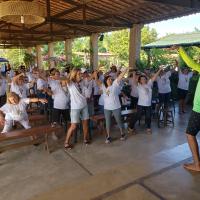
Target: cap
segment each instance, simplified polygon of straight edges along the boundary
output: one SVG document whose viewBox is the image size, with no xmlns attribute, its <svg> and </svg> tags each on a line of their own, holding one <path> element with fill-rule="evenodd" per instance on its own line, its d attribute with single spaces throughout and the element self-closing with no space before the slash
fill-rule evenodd
<svg viewBox="0 0 200 200">
<path fill-rule="evenodd" d="M 87 69 L 85 68 L 81 68 L 81 73 L 83 73 L 87 72 Z"/>
</svg>

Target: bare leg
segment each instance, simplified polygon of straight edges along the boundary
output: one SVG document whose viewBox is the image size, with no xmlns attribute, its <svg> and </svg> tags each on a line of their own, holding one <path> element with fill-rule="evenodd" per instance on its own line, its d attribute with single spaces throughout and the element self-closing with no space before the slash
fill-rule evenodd
<svg viewBox="0 0 200 200">
<path fill-rule="evenodd" d="M 187 134 L 187 139 L 190 149 L 191 150 L 194 162 L 195 163 L 192 163 L 184 164 L 184 168 L 189 170 L 196 171 L 200 172 L 200 163 L 199 148 L 196 137 L 191 135 Z"/>
<path fill-rule="evenodd" d="M 185 113 L 185 105 L 186 103 L 184 99 L 183 98 L 182 107 L 182 112 Z"/>
<path fill-rule="evenodd" d="M 183 100 L 181 98 L 179 101 L 179 113 L 181 114 L 183 111 L 183 105 L 182 107 L 183 102 L 182 104 Z"/>
<path fill-rule="evenodd" d="M 83 120 L 82 123 L 83 127 L 84 141 L 87 141 L 88 139 L 88 120 Z"/>
<path fill-rule="evenodd" d="M 76 123 L 72 123 L 69 129 L 68 129 L 66 138 L 65 143 L 66 145 L 69 144 L 70 139 L 72 135 L 76 129 L 77 128 L 77 124 Z"/>
</svg>

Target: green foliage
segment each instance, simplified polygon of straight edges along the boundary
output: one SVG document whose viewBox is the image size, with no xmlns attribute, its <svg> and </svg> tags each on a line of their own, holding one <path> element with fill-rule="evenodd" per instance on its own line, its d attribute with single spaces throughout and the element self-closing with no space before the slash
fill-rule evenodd
<svg viewBox="0 0 200 200">
<path fill-rule="evenodd" d="M 109 42 L 108 51 L 116 55 L 117 55 L 118 58 L 121 64 L 125 64 L 126 65 L 128 64 L 129 48 L 129 31 L 128 29 L 124 29 L 124 30 L 112 32 L 109 36 Z"/>
<path fill-rule="evenodd" d="M 54 46 L 54 48 L 55 56 L 59 56 L 65 53 L 65 49 L 64 42 L 56 42 Z"/>
<path fill-rule="evenodd" d="M 144 26 L 142 30 L 141 37 L 142 35 L 141 40 L 142 45 L 145 45 L 153 42 L 157 40 L 158 35 L 156 31 L 157 30 L 153 28 L 152 30 L 149 26 Z"/>
<path fill-rule="evenodd" d="M 83 38 L 78 38 L 73 41 L 72 53 L 73 52 L 82 52 L 89 51 L 90 49 L 90 38 L 88 37 L 81 37 Z"/>
<path fill-rule="evenodd" d="M 25 51 L 23 60 L 25 64 L 27 67 L 34 64 L 35 60 L 35 56 L 32 54 L 30 54 L 26 52 Z"/>
<path fill-rule="evenodd" d="M 4 57 L 9 60 L 10 63 L 13 68 L 16 69 L 21 65 L 22 62 L 23 64 L 23 60 L 25 51 L 24 49 L 2 49 L 0 52 L 1 53 L 1 57 Z"/>
<path fill-rule="evenodd" d="M 74 67 L 78 67 L 78 68 L 84 65 L 84 61 L 83 60 L 80 56 L 76 55 L 73 55 L 72 58 L 72 63 Z"/>
</svg>

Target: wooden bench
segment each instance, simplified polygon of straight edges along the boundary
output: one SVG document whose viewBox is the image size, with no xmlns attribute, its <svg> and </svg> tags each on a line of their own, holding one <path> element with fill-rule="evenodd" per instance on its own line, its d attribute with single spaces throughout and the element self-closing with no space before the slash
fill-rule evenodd
<svg viewBox="0 0 200 200">
<path fill-rule="evenodd" d="M 99 115 L 94 115 L 90 117 L 90 120 L 95 123 L 97 124 L 97 128 L 98 128 L 100 134 L 105 134 L 105 118 L 104 114 L 97 114 Z"/>
<path fill-rule="evenodd" d="M 40 113 L 38 112 L 40 111 L 38 107 L 31 107 L 33 108 L 28 108 L 27 111 L 27 113 L 31 115 L 36 113 Z"/>
<path fill-rule="evenodd" d="M 47 123 L 48 121 L 47 116 L 46 115 L 42 115 L 36 114 L 38 115 L 29 115 L 29 121 L 30 123 L 35 125 L 43 123 Z"/>
<path fill-rule="evenodd" d="M 48 136 L 54 132 L 60 131 L 64 129 L 61 126 L 51 127 L 52 126 L 48 124 L 48 125 L 39 126 L 28 129 L 24 129 L 12 131 L 5 134 L 0 134 L 0 143 L 7 141 L 17 140 L 19 139 L 31 137 L 35 138 L 36 137 L 40 139 L 36 139 L 27 141 L 19 141 L 12 144 L 8 144 L 3 146 L 4 147 L 0 147 L 0 153 L 10 149 L 13 149 L 25 146 L 32 144 L 35 144 L 39 142 L 43 142 L 44 140 L 45 146 L 45 150 L 47 150 L 49 154 L 50 153 L 48 141 Z M 43 139 L 42 140 L 38 137 L 43 135 Z"/>
</svg>

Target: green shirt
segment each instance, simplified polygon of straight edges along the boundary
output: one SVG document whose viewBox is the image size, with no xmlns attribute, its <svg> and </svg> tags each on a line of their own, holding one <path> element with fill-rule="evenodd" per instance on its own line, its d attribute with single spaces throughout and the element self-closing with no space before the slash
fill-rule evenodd
<svg viewBox="0 0 200 200">
<path fill-rule="evenodd" d="M 200 77 L 197 85 L 194 99 L 193 110 L 195 112 L 200 113 Z"/>
</svg>

